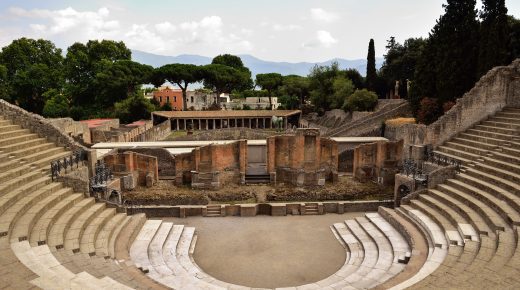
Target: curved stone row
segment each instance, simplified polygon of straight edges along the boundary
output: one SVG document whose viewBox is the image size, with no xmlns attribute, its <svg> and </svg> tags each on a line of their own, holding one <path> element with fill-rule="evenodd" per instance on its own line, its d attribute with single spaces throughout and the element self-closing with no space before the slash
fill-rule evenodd
<svg viewBox="0 0 520 290">
<path fill-rule="evenodd" d="M 396 285 L 395 290 L 409 287 L 413 289 L 434 288 L 480 289 L 489 288 L 514 289 L 520 284 L 518 227 L 520 220 L 520 109 L 507 108 L 454 138 L 437 148 L 437 153 L 461 161 L 464 165 L 462 172 L 422 194 L 410 199 L 404 199 L 401 206 L 394 211 L 413 221 L 422 232 L 434 251 L 441 249 L 447 251 L 445 259 L 435 258 L 438 264 L 428 275 Z"/>
<path fill-rule="evenodd" d="M 345 249 L 347 256 L 345 263 L 336 273 L 318 282 L 297 286 L 303 289 L 342 289 L 346 288 L 357 289 L 367 289 L 383 283 L 402 272 L 411 255 L 411 250 L 405 239 L 384 219 L 378 213 L 370 213 L 365 216 L 333 225 L 331 229 Z M 197 238 L 193 227 L 188 227 L 158 220 L 148 220 L 143 227 L 130 248 L 130 255 L 136 266 L 153 279 L 166 286 L 176 289 L 251 289 L 251 288 L 220 281 L 208 275 L 197 266 L 192 257 Z M 279 289 L 296 289 L 291 287 Z"/>
<path fill-rule="evenodd" d="M 52 182 L 47 170 L 50 162 L 71 154 L 62 147 L 58 147 L 28 130 L 23 129 L 0 116 L 0 256 L 0 285 L 12 289 L 28 289 L 36 287 L 47 289 L 118 289 L 147 288 L 159 286 L 152 281 L 147 281 L 131 263 L 116 260 L 116 245 L 130 243 L 124 238 L 119 238 L 127 232 L 137 232 L 146 219 L 144 215 L 127 216 L 123 213 L 116 213 L 115 208 L 108 208 L 102 203 L 96 203 L 93 198 L 86 198 L 80 193 L 74 193 L 72 189 L 65 187 L 60 183 Z"/>
</svg>

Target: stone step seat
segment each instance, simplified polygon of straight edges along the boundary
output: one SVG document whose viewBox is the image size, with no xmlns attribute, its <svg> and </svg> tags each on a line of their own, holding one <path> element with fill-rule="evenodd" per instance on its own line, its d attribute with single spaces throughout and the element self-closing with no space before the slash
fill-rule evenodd
<svg viewBox="0 0 520 290">
<path fill-rule="evenodd" d="M 27 165 L 21 165 L 8 169 L 4 171 L 0 171 L 0 185 L 4 182 L 6 182 L 22 175 L 27 172 L 30 172 L 32 169 Z"/>
<path fill-rule="evenodd" d="M 47 142 L 48 141 L 44 138 L 33 138 L 25 141 L 19 142 L 18 142 L 8 145 L 0 145 L 0 151 L 7 152 L 17 152 L 20 150 L 22 150 L 27 148 L 31 148 L 39 145 L 46 144 Z M 48 143 L 49 144 L 53 145 L 53 143 Z"/>
<path fill-rule="evenodd" d="M 510 205 L 492 194 L 471 185 L 467 184 L 462 181 L 458 179 L 448 179 L 445 183 L 455 188 L 473 196 L 489 206 L 495 211 L 499 213 L 501 217 L 513 225 L 518 226 L 520 225 L 520 215 L 518 211 Z"/>
<path fill-rule="evenodd" d="M 520 197 L 517 195 L 501 187 L 489 182 L 482 178 L 477 178 L 473 176 L 466 173 L 461 173 L 456 176 L 457 179 L 460 180 L 466 184 L 489 193 L 493 195 L 502 202 L 506 202 L 507 204 L 515 209 L 515 211 L 520 212 Z"/>
<path fill-rule="evenodd" d="M 46 283 L 39 285 L 47 285 L 42 289 L 58 289 L 53 287 L 68 289 L 94 289 L 98 288 L 111 289 L 132 289 L 111 279 L 98 279 L 84 272 L 80 275 L 72 272 L 65 267 L 57 260 L 48 247 L 44 245 L 32 248 L 26 240 L 22 242 L 14 243 L 11 246 L 19 259 L 29 268 L 39 276 L 39 278 L 43 279 Z M 44 283 L 40 281 L 39 283 Z"/>
<path fill-rule="evenodd" d="M 489 165 L 496 168 L 500 168 L 505 169 L 514 173 L 520 175 L 520 165 L 505 161 L 493 158 L 494 157 L 484 157 L 484 162 Z"/>
<path fill-rule="evenodd" d="M 490 158 L 513 163 L 518 165 L 519 163 L 520 165 L 520 155 L 517 154 L 520 150 L 518 150 L 510 148 L 501 148 L 499 152 L 499 150 L 492 152 L 492 156 Z"/>
<path fill-rule="evenodd" d="M 0 280 L 1 289 L 38 289 L 34 285 L 30 283 L 31 280 L 37 278 L 36 274 L 25 266 L 16 256 L 13 252 L 10 245 L 9 240 L 0 238 L 0 273 L 1 271 Z"/>
<path fill-rule="evenodd" d="M 123 227 L 130 221 L 131 217 L 132 216 L 128 216 L 124 213 L 118 213 L 105 224 L 99 233 L 95 241 L 95 251 L 96 255 L 107 258 L 110 258 L 110 254 L 108 249 L 110 240 L 113 236 L 118 234 Z"/>
<path fill-rule="evenodd" d="M 24 173 L 24 174 L 7 181 L 0 184 L 0 196 L 2 196 L 12 191 L 17 189 L 26 184 L 32 180 L 39 178 L 44 176 L 40 173 L 42 172 L 34 171 L 29 171 Z"/>
<path fill-rule="evenodd" d="M 90 198 L 88 199 L 82 199 L 77 202 L 66 204 L 61 202 L 43 215 L 42 217 L 33 228 L 30 237 L 30 244 L 33 246 L 44 243 L 49 244 L 50 240 L 54 241 L 63 240 L 63 233 L 73 220 L 87 208 L 95 204 L 94 198 Z M 62 237 L 58 237 L 60 231 Z M 55 246 L 58 244 L 51 244 L 50 246 Z"/>
<path fill-rule="evenodd" d="M 502 127 L 487 125 L 478 125 L 474 126 L 475 129 L 485 131 L 498 133 L 508 135 L 512 137 L 514 137 L 518 136 L 518 130 L 510 128 L 506 128 Z"/>
<path fill-rule="evenodd" d="M 490 151 L 498 149 L 501 146 L 499 145 L 475 140 L 464 138 L 463 136 L 461 137 L 456 137 L 452 139 L 453 144 L 454 143 L 461 144 L 467 146 L 477 148 L 486 151 Z"/>
<path fill-rule="evenodd" d="M 520 156 L 520 143 L 518 143 L 515 147 L 515 148 L 507 146 L 501 146 L 498 150 L 510 156 Z"/>
<path fill-rule="evenodd" d="M 84 211 L 73 220 L 69 227 L 65 227 L 63 232 L 61 232 L 61 228 L 58 228 L 58 235 L 54 238 L 49 240 L 49 245 L 57 246 L 63 245 L 66 251 L 79 252 L 80 248 L 80 240 L 89 223 L 97 217 L 102 214 L 106 207 L 105 203 L 96 203 Z"/>
<path fill-rule="evenodd" d="M 63 188 L 55 192 L 52 192 L 51 195 L 39 201 L 25 212 L 15 223 L 10 236 L 11 242 L 14 242 L 22 240 L 27 240 L 30 234 L 33 227 L 44 214 L 61 201 L 66 202 L 77 202 L 78 200 L 83 198 L 83 195 L 78 193 L 72 193 L 72 190 L 69 188 Z"/>
<path fill-rule="evenodd" d="M 11 121 L 10 120 L 0 119 L 0 126 L 2 126 L 11 125 Z"/>
<path fill-rule="evenodd" d="M 447 184 L 439 184 L 438 189 L 454 198 L 467 205 L 477 212 L 484 220 L 493 231 L 504 231 L 507 224 L 498 213 L 485 203 L 481 201 L 469 194 L 454 187 Z"/>
<path fill-rule="evenodd" d="M 128 221 L 124 224 L 118 225 L 112 234 L 109 239 L 108 246 L 108 256 L 114 259 L 118 260 L 122 259 L 125 260 L 129 260 L 129 252 L 131 244 L 146 221 L 146 215 L 142 213 L 132 215 Z M 120 254 L 118 253 L 124 253 L 124 256 Z"/>
<path fill-rule="evenodd" d="M 379 229 L 384 235 L 391 245 L 392 247 L 394 259 L 393 262 L 396 263 L 407 263 L 410 258 L 411 254 L 411 250 L 409 244 L 399 232 L 378 213 L 376 212 L 374 213 L 365 213 L 365 217 Z"/>
<path fill-rule="evenodd" d="M 511 129 L 517 130 L 520 128 L 520 124 L 517 124 L 508 122 L 504 122 L 493 120 L 482 121 L 482 125 L 496 127 Z"/>
<path fill-rule="evenodd" d="M 5 151 L 7 152 L 11 155 L 12 155 L 19 159 L 22 157 L 29 156 L 52 149 L 56 149 L 61 147 L 56 147 L 54 143 L 46 142 L 44 143 L 36 144 L 36 145 L 29 147 L 23 147 L 20 149 L 16 149 L 13 151 Z M 36 159 L 26 159 L 25 160 L 33 161 Z"/>
<path fill-rule="evenodd" d="M 346 220 L 345 223 L 352 233 L 360 243 L 363 249 L 364 259 L 356 270 L 342 280 L 331 285 L 332 288 L 345 287 L 349 286 L 354 288 L 361 287 L 367 287 L 375 282 L 372 280 L 364 279 L 374 268 L 378 260 L 379 255 L 377 245 L 365 231 L 357 220 Z"/>
<path fill-rule="evenodd" d="M 14 130 L 5 132 L 0 132 L 0 140 L 6 140 L 10 138 L 19 136 L 24 135 L 30 134 L 31 132 L 27 129 L 16 129 L 18 130 Z"/>
<path fill-rule="evenodd" d="M 127 266 L 123 263 L 116 262 L 117 261 L 96 256 L 91 256 L 87 254 L 79 253 L 74 254 L 62 249 L 63 250 L 51 250 L 56 259 L 64 266 L 72 272 L 76 274 L 84 272 L 98 279 L 103 279 L 107 277 L 128 287 L 135 288 L 140 288 L 139 283 L 135 283 L 132 277 L 126 271 Z"/>
<path fill-rule="evenodd" d="M 39 201 L 45 198 L 50 195 L 54 192 L 62 189 L 62 183 L 49 183 L 37 190 L 25 192 L 26 195 L 21 198 L 15 203 L 0 214 L 0 236 L 4 236 L 8 235 L 14 226 L 15 220 L 22 215 L 32 206 Z"/>
<path fill-rule="evenodd" d="M 28 166 L 28 164 L 26 165 L 25 162 L 20 162 L 20 161 L 15 159 L 12 157 L 7 157 L 9 158 L 5 161 L 1 161 L 0 164 L 0 172 L 6 172 L 12 169 L 15 169 L 20 167 L 23 166 Z"/>
<path fill-rule="evenodd" d="M 457 227 L 451 223 L 449 219 L 448 219 L 435 209 L 422 202 L 421 200 L 415 199 L 410 201 L 410 206 L 415 209 L 420 211 L 424 214 L 428 216 L 431 220 L 435 221 L 443 231 L 447 240 L 450 245 L 460 246 L 464 246 L 464 241 L 463 237 L 459 233 Z"/>
<path fill-rule="evenodd" d="M 0 132 L 9 132 L 21 129 L 22 128 L 18 125 L 6 124 L 2 125 L 0 125 Z"/>
<path fill-rule="evenodd" d="M 460 235 L 464 240 L 465 244 L 469 239 L 478 243 L 480 239 L 480 235 L 465 217 L 464 217 L 458 212 L 440 200 L 437 199 L 435 195 L 427 194 L 421 194 L 418 199 L 430 207 L 435 209 L 443 216 L 447 219 L 454 225 L 456 225 L 456 228 Z"/>
<path fill-rule="evenodd" d="M 96 250 L 95 245 L 96 240 L 99 233 L 107 222 L 113 218 L 116 214 L 116 208 L 105 208 L 100 214 L 95 216 L 93 220 L 88 224 L 83 233 L 80 237 L 79 244 L 79 248 L 82 253 L 88 254 L 95 255 Z"/>
<path fill-rule="evenodd" d="M 477 178 L 499 187 L 504 189 L 517 196 L 520 196 L 520 184 L 511 181 L 482 171 L 478 169 L 474 168 L 469 168 L 465 170 L 465 174 L 469 175 L 475 178 Z"/>
<path fill-rule="evenodd" d="M 500 112 L 497 112 L 495 116 L 499 116 L 513 118 L 519 118 L 520 116 L 517 111 L 510 111 L 504 110 Z"/>
<path fill-rule="evenodd" d="M 51 181 L 49 177 L 34 176 L 35 178 L 26 182 L 25 184 L 6 193 L 0 196 L 0 213 L 7 211 L 7 209 L 25 196 L 30 192 L 42 187 L 50 183 Z"/>
<path fill-rule="evenodd" d="M 59 151 L 59 152 L 48 156 L 48 157 L 43 158 L 36 161 L 31 162 L 28 164 L 37 168 L 50 168 L 50 163 L 53 161 L 67 157 L 71 155 L 71 151 Z"/>
<path fill-rule="evenodd" d="M 480 156 L 486 156 L 492 153 L 491 152 L 490 150 L 482 149 L 481 148 L 463 144 L 464 143 L 460 143 L 455 140 L 454 140 L 452 141 L 445 142 L 443 146 L 447 147 L 461 151 L 468 153 L 471 153 Z"/>
<path fill-rule="evenodd" d="M 499 146 L 503 146 L 511 141 L 511 140 L 496 138 L 475 134 L 473 134 L 467 131 L 460 133 L 458 138 L 475 141 L 476 142 L 493 145 Z"/>
<path fill-rule="evenodd" d="M 353 234 L 350 230 L 345 223 L 334 223 L 333 227 L 337 234 L 341 239 L 341 240 L 346 247 L 346 259 L 345 263 L 336 274 L 338 276 L 343 279 L 347 277 L 358 269 L 364 259 L 364 250 L 360 242 Z"/>
<path fill-rule="evenodd" d="M 20 156 L 20 159 L 29 163 L 37 163 L 43 159 L 53 156 L 54 156 L 60 153 L 64 153 L 66 148 L 60 147 L 52 147 L 52 148 L 28 155 L 22 156 Z M 65 153 L 69 153 L 67 155 L 71 153 L 69 152 Z"/>
<path fill-rule="evenodd" d="M 468 131 L 465 132 L 472 135 L 482 136 L 483 137 L 496 139 L 500 139 L 506 141 L 512 141 L 515 136 L 508 134 L 501 133 L 496 131 L 488 131 L 475 128 L 474 128 L 466 130 Z"/>
<path fill-rule="evenodd" d="M 151 264 L 148 255 L 148 246 L 151 241 L 159 228 L 162 222 L 161 220 L 147 220 L 143 226 L 139 233 L 133 242 L 130 249 L 130 256 L 132 260 L 136 267 L 140 269 L 144 272 L 148 272 L 151 267 Z"/>
<path fill-rule="evenodd" d="M 28 133 L 28 134 L 21 135 L 7 138 L 1 139 L 0 140 L 0 145 L 1 147 L 5 147 L 17 144 L 24 142 L 29 141 L 36 139 L 39 139 L 39 136 L 36 134 L 32 133 Z"/>
<path fill-rule="evenodd" d="M 500 122 L 512 124 L 520 124 L 520 118 L 516 118 L 512 116 L 492 116 L 494 117 L 490 117 L 489 120 L 492 121 Z"/>
<path fill-rule="evenodd" d="M 439 145 L 438 150 L 434 150 L 434 153 L 438 154 L 443 155 L 450 158 L 455 160 L 459 160 L 461 162 L 465 165 L 471 164 L 475 162 L 480 156 L 478 155 L 462 151 L 452 148 L 444 146 L 440 146 Z"/>
<path fill-rule="evenodd" d="M 400 209 L 401 209 L 409 216 L 425 229 L 428 234 L 432 240 L 433 246 L 435 248 L 439 248 L 445 250 L 448 248 L 449 244 L 442 229 L 431 219 L 425 214 L 420 211 L 413 208 L 407 205 L 401 205 Z"/>
<path fill-rule="evenodd" d="M 494 232 L 486 222 L 482 216 L 481 216 L 475 211 L 470 207 L 464 203 L 446 193 L 440 189 L 429 189 L 428 194 L 455 211 L 462 216 L 467 220 L 482 238 L 482 235 L 489 236 L 494 239 Z"/>
<path fill-rule="evenodd" d="M 383 283 L 399 273 L 403 270 L 405 265 L 397 262 L 397 257 L 394 257 L 394 252 L 391 243 L 379 229 L 366 217 L 357 217 L 356 220 L 375 243 L 377 247 L 378 259 L 372 270 L 362 279 L 351 285 L 357 288 L 362 288 L 367 287 L 371 288 Z"/>
<path fill-rule="evenodd" d="M 520 174 L 516 174 L 510 171 L 499 168 L 489 165 L 484 162 L 477 162 L 479 163 L 475 163 L 475 168 L 477 169 L 485 172 L 502 178 L 516 183 L 520 185 Z"/>
<path fill-rule="evenodd" d="M 406 289 L 418 284 L 429 276 L 436 271 L 444 260 L 447 254 L 447 249 L 443 249 L 439 247 L 434 247 L 432 241 L 432 246 L 428 248 L 427 257 L 425 262 L 413 276 L 390 288 L 388 288 L 393 290 L 402 289 Z M 412 223 L 417 226 L 422 228 L 421 233 L 425 239 L 427 238 L 433 241 L 433 237 L 430 237 L 427 230 L 423 228 L 417 220 L 413 217 L 408 214 L 402 207 L 395 209 L 395 213 L 397 214 L 397 218 L 405 219 L 407 223 Z M 388 217 L 395 216 L 393 215 L 388 215 Z"/>
</svg>

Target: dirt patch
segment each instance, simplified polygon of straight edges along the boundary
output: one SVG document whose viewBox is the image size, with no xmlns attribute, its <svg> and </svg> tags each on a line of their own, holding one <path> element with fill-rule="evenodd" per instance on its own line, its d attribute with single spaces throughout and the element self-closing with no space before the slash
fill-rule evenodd
<svg viewBox="0 0 520 290">
<path fill-rule="evenodd" d="M 195 189 L 185 186 L 177 187 L 173 181 L 161 181 L 155 186 L 151 188 L 147 188 L 141 187 L 129 192 L 124 193 L 124 199 L 136 204 L 151 205 L 204 205 L 214 203 L 254 203 L 277 202 L 300 201 L 321 201 L 344 200 L 384 200 L 393 198 L 393 188 L 387 187 L 382 187 L 374 183 L 361 183 L 356 181 L 350 176 L 341 176 L 337 184 L 328 184 L 323 187 L 313 187 L 297 188 L 280 184 L 276 187 L 268 185 L 230 185 L 218 190 L 207 190 Z"/>
</svg>

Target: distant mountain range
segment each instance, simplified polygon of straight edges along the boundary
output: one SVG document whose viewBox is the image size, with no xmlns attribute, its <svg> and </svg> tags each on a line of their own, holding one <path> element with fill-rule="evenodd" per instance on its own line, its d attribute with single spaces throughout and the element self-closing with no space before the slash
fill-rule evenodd
<svg viewBox="0 0 520 290">
<path fill-rule="evenodd" d="M 260 73 L 267 73 L 276 72 L 285 75 L 293 74 L 297 75 L 306 76 L 314 65 L 329 65 L 334 61 L 338 62 L 341 69 L 353 68 L 358 70 L 363 77 L 366 73 L 366 59 L 362 59 L 350 60 L 338 58 L 333 59 L 323 62 L 312 63 L 310 62 L 300 62 L 296 63 L 267 61 L 259 59 L 251 55 L 244 54 L 246 55 L 239 55 L 244 63 L 244 65 L 250 69 L 253 75 L 253 76 Z M 171 63 L 183 63 L 188 64 L 203 65 L 211 63 L 212 58 L 198 55 L 190 55 L 186 54 L 175 56 L 167 56 L 154 54 L 132 49 L 132 59 L 138 62 L 156 67 Z M 376 68 L 379 69 L 383 62 L 383 58 L 376 58 Z"/>
</svg>

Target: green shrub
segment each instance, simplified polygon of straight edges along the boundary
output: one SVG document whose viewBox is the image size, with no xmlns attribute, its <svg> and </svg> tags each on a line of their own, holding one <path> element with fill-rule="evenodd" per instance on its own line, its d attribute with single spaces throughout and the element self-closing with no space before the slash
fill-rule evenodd
<svg viewBox="0 0 520 290">
<path fill-rule="evenodd" d="M 343 110 L 356 111 L 372 111 L 377 104 L 378 99 L 377 94 L 373 92 L 366 89 L 357 90 L 347 98 L 343 106 Z"/>
</svg>

